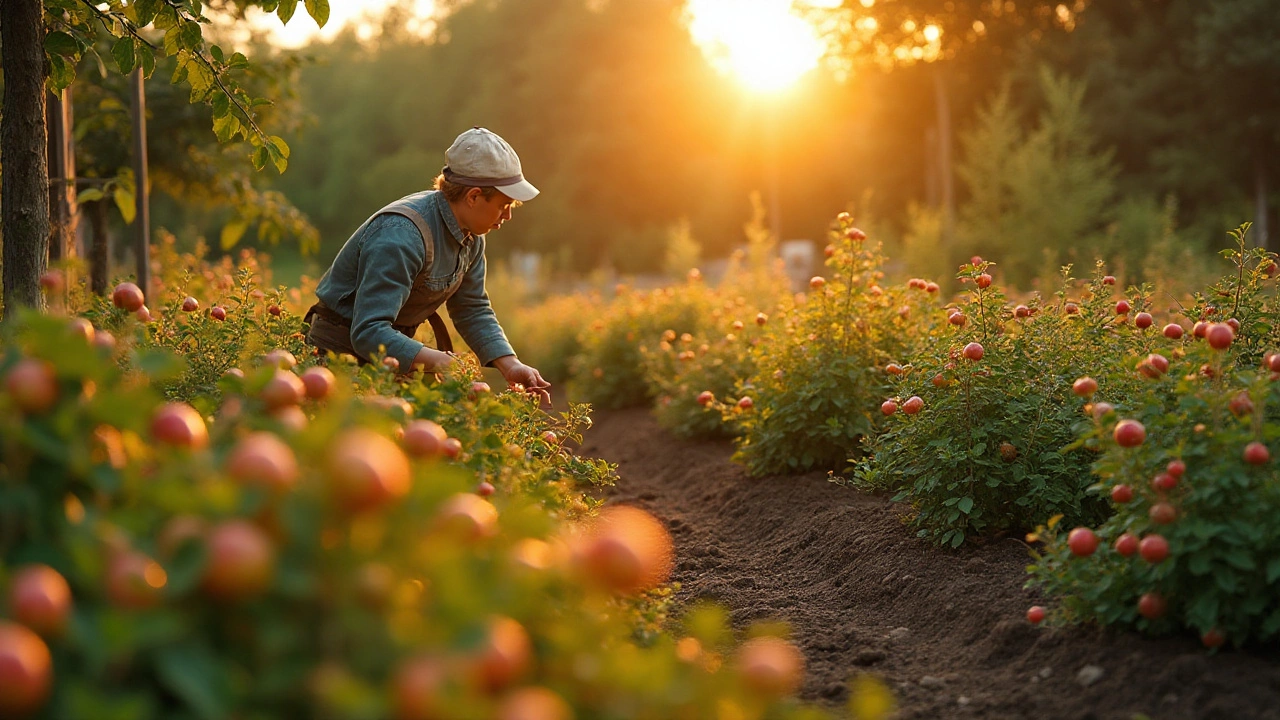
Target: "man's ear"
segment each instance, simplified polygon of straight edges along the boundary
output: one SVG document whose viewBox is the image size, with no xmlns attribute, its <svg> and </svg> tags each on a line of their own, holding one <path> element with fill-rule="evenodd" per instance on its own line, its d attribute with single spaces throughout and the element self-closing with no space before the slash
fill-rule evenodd
<svg viewBox="0 0 1280 720">
<path fill-rule="evenodd" d="M 480 187 L 473 187 L 468 189 L 464 197 L 469 206 L 474 206 L 476 202 L 482 199 L 483 191 Z"/>
</svg>

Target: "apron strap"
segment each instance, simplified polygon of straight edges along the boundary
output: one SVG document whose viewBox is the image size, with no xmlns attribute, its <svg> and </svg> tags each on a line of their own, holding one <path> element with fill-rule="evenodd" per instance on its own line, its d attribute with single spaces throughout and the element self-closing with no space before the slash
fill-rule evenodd
<svg viewBox="0 0 1280 720">
<path fill-rule="evenodd" d="M 402 216 L 410 220 L 418 229 L 423 239 L 426 253 L 424 267 L 428 267 L 434 262 L 434 243 L 433 234 L 428 224 L 423 216 L 408 204 L 399 201 L 383 208 L 378 214 L 394 214 Z M 453 352 L 453 345 L 449 331 L 438 312 L 433 312 L 427 319 L 431 327 L 436 340 L 437 348 L 443 352 Z"/>
</svg>

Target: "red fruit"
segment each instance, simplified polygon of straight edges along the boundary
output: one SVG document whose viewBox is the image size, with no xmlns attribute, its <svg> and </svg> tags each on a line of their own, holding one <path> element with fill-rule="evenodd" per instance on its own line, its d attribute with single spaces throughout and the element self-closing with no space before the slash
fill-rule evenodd
<svg viewBox="0 0 1280 720">
<path fill-rule="evenodd" d="M 419 458 L 435 457 L 443 454 L 443 444 L 447 437 L 447 433 L 440 425 L 430 420 L 420 419 L 412 421 L 405 426 L 401 443 L 407 453 L 411 456 Z"/>
<path fill-rule="evenodd" d="M 314 366 L 307 369 L 301 374 L 300 379 L 303 383 L 305 395 L 309 398 L 317 400 L 323 400 L 329 396 L 336 384 L 336 379 L 332 372 L 324 367 Z"/>
<path fill-rule="evenodd" d="M 1017 305 L 1014 310 L 1014 314 L 1016 318 L 1025 318 L 1030 316 L 1030 310 L 1027 306 L 1023 305 Z"/>
<path fill-rule="evenodd" d="M 1044 620 L 1046 613 L 1045 609 L 1040 606 L 1033 606 L 1026 612 L 1026 617 L 1029 622 L 1033 624 L 1039 624 Z"/>
<path fill-rule="evenodd" d="M 1153 324 L 1153 318 L 1148 312 L 1140 312 L 1135 317 L 1135 327 L 1141 329 L 1145 329 L 1149 327 Z"/>
<path fill-rule="evenodd" d="M 857 228 L 851 228 L 846 234 L 849 239 L 859 241 L 864 240 L 868 237 L 865 232 Z"/>
<path fill-rule="evenodd" d="M 1171 504 L 1163 502 L 1153 504 L 1149 510 L 1149 517 L 1156 525 L 1166 525 L 1175 521 L 1177 517 L 1177 511 Z"/>
<path fill-rule="evenodd" d="M 143 292 L 136 284 L 129 282 L 124 282 L 116 286 L 112 294 L 112 302 L 118 308 L 124 309 L 128 312 L 136 312 L 143 307 L 145 300 Z"/>
<path fill-rule="evenodd" d="M 492 504 L 476 495 L 468 493 L 457 493 L 445 501 L 438 510 L 434 522 L 437 530 L 458 538 L 470 541 L 475 541 L 492 536 L 497 533 L 498 513 Z"/>
<path fill-rule="evenodd" d="M 496 692 L 510 685 L 528 672 L 532 658 L 532 643 L 526 630 L 520 623 L 510 617 L 498 616 L 490 621 L 480 646 L 469 659 L 469 674 L 476 685 L 489 692 Z"/>
<path fill-rule="evenodd" d="M 976 266 L 982 264 L 983 260 L 982 256 L 975 255 L 970 257 L 970 264 Z"/>
<path fill-rule="evenodd" d="M 1078 307 L 1075 303 L 1069 302 L 1064 305 L 1065 312 L 1070 315 L 1078 312 Z"/>
<path fill-rule="evenodd" d="M 898 409 L 898 404 L 892 400 L 887 400 L 881 404 L 881 411 L 885 416 L 893 415 Z"/>
<path fill-rule="evenodd" d="M 447 716 L 448 706 L 444 697 L 448 671 L 445 662 L 433 656 L 420 656 L 404 663 L 397 671 L 392 682 L 393 720 L 437 720 Z"/>
<path fill-rule="evenodd" d="M 1114 502 L 1121 503 L 1127 503 L 1131 501 L 1133 497 L 1133 492 L 1130 486 L 1123 484 L 1118 484 L 1112 488 L 1111 497 Z"/>
<path fill-rule="evenodd" d="M 139 610 L 148 609 L 158 604 L 161 598 L 161 590 L 167 583 L 167 575 L 161 566 L 149 557 L 136 551 L 126 550 L 115 555 L 108 563 L 106 577 L 106 593 L 109 600 L 118 607 L 130 610 Z"/>
<path fill-rule="evenodd" d="M 1089 377 L 1082 377 L 1073 382 L 1073 392 L 1080 397 L 1091 397 L 1096 391 L 1098 386 L 1096 380 Z"/>
<path fill-rule="evenodd" d="M 912 415 L 917 414 L 924 406 L 924 401 L 919 396 L 911 396 L 902 406 L 902 410 L 905 414 Z"/>
<path fill-rule="evenodd" d="M 50 410 L 56 403 L 59 391 L 53 366 L 44 360 L 32 358 L 24 358 L 14 365 L 6 377 L 6 390 L 19 409 L 26 414 L 42 414 Z"/>
<path fill-rule="evenodd" d="M 154 319 L 148 307 L 145 305 L 135 312 L 135 316 L 138 321 L 144 323 L 150 323 Z"/>
<path fill-rule="evenodd" d="M 1122 556 L 1129 557 L 1138 552 L 1139 548 L 1139 542 L 1137 537 L 1129 533 L 1124 533 L 1118 537 L 1114 545 L 1116 551 Z"/>
<path fill-rule="evenodd" d="M 824 257 L 829 258 L 833 256 L 836 252 L 836 248 L 833 244 L 829 244 L 824 247 Z"/>
<path fill-rule="evenodd" d="M 1119 315 L 1127 314 L 1131 309 L 1130 303 L 1126 300 L 1122 299 L 1115 304 L 1115 313 Z"/>
<path fill-rule="evenodd" d="M 816 276 L 810 279 L 810 288 L 816 290 L 822 288 L 826 282 L 824 278 L 820 276 Z"/>
<path fill-rule="evenodd" d="M 1093 404 L 1092 413 L 1095 419 L 1101 419 L 1114 410 L 1113 406 L 1109 403 L 1105 402 L 1098 402 Z"/>
<path fill-rule="evenodd" d="M 710 404 L 714 399 L 714 394 L 709 391 L 702 391 L 697 397 L 697 403 L 704 407 Z"/>
<path fill-rule="evenodd" d="M 611 506 L 604 509 L 588 529 L 583 539 L 580 549 L 575 555 L 584 574 L 593 584 L 615 593 L 633 594 L 658 585 L 666 579 L 671 571 L 674 557 L 672 539 L 662 523 L 645 511 L 630 506 Z"/>
<path fill-rule="evenodd" d="M 942 388 L 950 385 L 950 381 L 942 374 L 938 373 L 931 379 L 931 383 L 936 387 Z"/>
<path fill-rule="evenodd" d="M 1268 463 L 1270 458 L 1269 450 L 1263 443 L 1255 441 L 1248 444 L 1245 448 L 1243 454 L 1243 458 L 1247 463 L 1255 465 L 1262 465 Z"/>
<path fill-rule="evenodd" d="M 493 495 L 496 489 L 492 484 L 486 481 L 482 481 L 477 485 L 476 494 L 482 497 L 489 497 Z"/>
<path fill-rule="evenodd" d="M 81 338 L 86 343 L 93 343 L 95 336 L 95 330 L 91 322 L 84 318 L 78 317 L 74 317 L 68 321 L 67 327 L 73 337 Z"/>
<path fill-rule="evenodd" d="M 738 401 L 737 406 L 741 409 L 745 410 L 749 410 L 753 408 L 754 404 L 753 399 L 747 396 L 745 396 Z"/>
<path fill-rule="evenodd" d="M 755 321 L 758 326 L 762 326 L 766 324 L 768 316 L 762 312 L 757 314 Z"/>
<path fill-rule="evenodd" d="M 227 315 L 225 309 L 219 306 L 214 306 L 209 312 L 212 319 L 219 321 L 225 321 Z"/>
<path fill-rule="evenodd" d="M 298 376 L 287 370 L 278 369 L 260 392 L 260 398 L 264 403 L 269 411 L 289 406 L 298 405 L 306 395 L 306 387 Z"/>
<path fill-rule="evenodd" d="M 982 345 L 976 342 L 969 342 L 964 348 L 962 352 L 963 356 L 968 359 L 974 361 L 981 360 L 984 355 L 984 349 Z"/>
<path fill-rule="evenodd" d="M 928 282 L 925 287 L 926 292 L 931 293 L 936 293 L 940 291 L 940 286 L 933 282 Z"/>
<path fill-rule="evenodd" d="M 1139 545 L 1139 552 L 1142 558 L 1148 562 L 1153 564 L 1161 562 L 1167 558 L 1169 553 L 1169 548 L 1167 540 L 1161 536 L 1156 534 L 1152 534 L 1143 538 Z"/>
<path fill-rule="evenodd" d="M 184 403 L 171 402 L 164 405 L 155 412 L 151 424 L 151 433 L 154 439 L 166 445 L 194 450 L 200 450 L 208 445 L 208 431 L 203 418 L 194 408 Z"/>
<path fill-rule="evenodd" d="M 208 558 L 202 585 L 207 592 L 216 597 L 229 600 L 243 599 L 261 594 L 269 587 L 274 574 L 275 550 L 270 538 L 263 530 L 248 521 L 232 520 L 214 527 L 209 533 L 206 539 Z"/>
<path fill-rule="evenodd" d="M 804 676 L 804 658 L 795 646 L 780 638 L 767 636 L 750 639 L 739 650 L 739 667 L 745 684 L 755 694 L 767 697 L 780 697 L 792 694 L 799 688 Z"/>
<path fill-rule="evenodd" d="M 1269 354 L 1266 359 L 1266 365 L 1268 369 L 1273 372 L 1280 372 L 1280 354 Z"/>
<path fill-rule="evenodd" d="M 1178 481 L 1171 473 L 1166 472 L 1157 474 L 1151 481 L 1152 487 L 1158 491 L 1166 492 L 1175 488 Z"/>
<path fill-rule="evenodd" d="M 412 476 L 408 459 L 396 444 L 384 436 L 366 428 L 355 428 L 343 431 L 332 445 L 327 470 L 337 498 L 339 507 L 357 512 L 375 509 L 404 496 L 409 492 Z"/>
<path fill-rule="evenodd" d="M 1195 323 L 1193 327 L 1193 336 L 1197 338 L 1204 338 L 1211 323 L 1202 320 Z"/>
<path fill-rule="evenodd" d="M 1119 422 L 1115 428 L 1114 433 L 1114 440 L 1122 447 L 1135 447 L 1142 444 L 1145 440 L 1146 436 L 1145 428 L 1140 422 L 1130 419 L 1126 419 Z"/>
<path fill-rule="evenodd" d="M 1183 335 L 1184 331 L 1181 325 L 1175 323 L 1171 323 L 1164 326 L 1163 331 L 1162 331 L 1165 337 L 1171 339 L 1181 339 Z"/>
<path fill-rule="evenodd" d="M 62 575 L 48 565 L 38 564 L 21 567 L 13 575 L 10 583 L 9 606 L 13 619 L 46 637 L 59 636 L 65 628 L 72 608 L 72 597 L 70 587 Z"/>
<path fill-rule="evenodd" d="M 1237 417 L 1242 417 L 1250 414 L 1254 411 L 1254 406 L 1251 399 L 1246 391 L 1242 391 L 1235 395 L 1229 403 L 1229 409 L 1231 413 Z"/>
<path fill-rule="evenodd" d="M 291 447 L 271 432 L 259 431 L 250 434 L 237 443 L 226 461 L 226 471 L 233 478 L 243 483 L 261 485 L 270 489 L 283 491 L 292 487 L 298 476 L 298 466 L 295 454 Z"/>
<path fill-rule="evenodd" d="M 1095 551 L 1099 543 L 1098 537 L 1091 529 L 1082 527 L 1077 527 L 1070 532 L 1068 536 L 1068 545 L 1072 553 L 1079 557 L 1086 557 L 1092 555 Z"/>
<path fill-rule="evenodd" d="M 275 303 L 269 305 L 267 309 L 269 314 L 279 317 L 282 313 L 282 308 L 277 304 L 273 304 Z"/>
<path fill-rule="evenodd" d="M 1204 646 L 1211 649 L 1220 647 L 1225 644 L 1226 638 L 1220 629 L 1216 628 L 1212 628 L 1202 634 L 1202 642 Z"/>
<path fill-rule="evenodd" d="M 1150 592 L 1142 595 L 1139 600 L 1138 605 L 1139 614 L 1150 620 L 1156 620 L 1163 616 L 1167 610 L 1167 602 L 1159 593 Z"/>
<path fill-rule="evenodd" d="M 1166 472 L 1175 478 L 1181 478 L 1185 472 L 1186 466 L 1182 460 L 1173 460 L 1168 463 L 1166 467 Z"/>
<path fill-rule="evenodd" d="M 59 294 L 65 289 L 65 282 L 63 274 L 57 270 L 51 270 L 42 274 L 39 278 L 39 283 L 43 291 L 49 294 Z"/>
<path fill-rule="evenodd" d="M 270 351 L 263 355 L 264 364 L 287 370 L 296 367 L 297 363 L 296 357 L 290 352 L 283 349 L 278 348 Z"/>
<path fill-rule="evenodd" d="M 984 289 L 989 287 L 992 283 L 992 278 L 989 274 L 983 273 L 975 278 L 975 283 L 978 288 Z"/>
<path fill-rule="evenodd" d="M 158 553 L 162 559 L 170 559 L 177 553 L 179 549 L 189 541 L 196 540 L 203 541 L 208 529 L 206 521 L 202 518 L 192 515 L 177 515 L 167 521 L 157 537 L 156 542 Z"/>
<path fill-rule="evenodd" d="M 193 297 L 186 297 L 183 301 L 181 307 L 183 311 L 188 313 L 197 311 L 200 305 L 198 300 Z"/>
<path fill-rule="evenodd" d="M 735 331 L 739 331 L 743 330 L 745 326 L 743 322 L 735 320 L 731 325 L 731 329 Z"/>
<path fill-rule="evenodd" d="M 1157 353 L 1152 353 L 1146 357 L 1145 364 L 1153 369 L 1159 374 L 1164 374 L 1168 372 L 1169 366 L 1169 360 L 1163 356 Z"/>
<path fill-rule="evenodd" d="M 459 455 L 462 449 L 461 441 L 456 438 L 451 437 L 444 440 L 442 444 L 442 450 L 445 456 L 451 459 L 456 459 Z M 554 432 L 549 434 L 554 436 Z"/>
<path fill-rule="evenodd" d="M 491 392 L 491 387 L 485 382 L 477 381 L 472 383 L 469 392 L 469 398 L 474 400 L 481 395 L 488 394 Z"/>
<path fill-rule="evenodd" d="M 952 312 L 948 317 L 948 322 L 959 327 L 963 327 L 966 323 L 967 319 L 963 312 Z"/>
<path fill-rule="evenodd" d="M 0 620 L 0 716 L 17 718 L 33 714 L 44 705 L 52 684 L 52 658 L 48 647 L 42 639 L 28 628 L 16 623 Z"/>
<path fill-rule="evenodd" d="M 897 376 L 903 374 L 904 370 L 902 366 L 896 363 L 889 363 L 885 368 L 886 373 Z"/>
<path fill-rule="evenodd" d="M 1224 322 L 1232 329 L 1233 333 L 1238 334 L 1240 329 L 1240 324 L 1238 320 L 1234 318 L 1230 318 Z"/>
<path fill-rule="evenodd" d="M 504 699 L 498 709 L 494 720 L 572 720 L 574 716 L 572 709 L 559 694 L 544 687 L 526 687 L 515 690 Z"/>
<path fill-rule="evenodd" d="M 1104 285 L 1112 286 L 1116 284 L 1116 277 L 1108 275 L 1103 277 L 1102 281 Z"/>
<path fill-rule="evenodd" d="M 1228 325 L 1224 323 L 1213 323 L 1206 330 L 1205 337 L 1210 347 L 1216 350 L 1223 350 L 1229 347 L 1234 339 L 1235 335 L 1235 331 Z"/>
</svg>

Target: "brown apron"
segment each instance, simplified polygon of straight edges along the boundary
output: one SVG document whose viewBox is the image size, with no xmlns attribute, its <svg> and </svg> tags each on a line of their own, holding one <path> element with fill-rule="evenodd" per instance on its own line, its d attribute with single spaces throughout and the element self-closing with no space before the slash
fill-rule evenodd
<svg viewBox="0 0 1280 720">
<path fill-rule="evenodd" d="M 427 281 L 434 261 L 434 247 L 433 234 L 423 216 L 401 199 L 385 207 L 369 219 L 366 224 L 382 214 L 396 214 L 407 218 L 416 226 L 423 238 L 426 254 L 423 266 L 415 278 L 410 294 L 392 324 L 393 329 L 411 338 L 415 336 L 422 322 L 427 321 L 432 329 L 438 350 L 451 353 L 453 349 L 450 333 L 437 310 L 460 286 L 463 274 L 460 267 L 446 287 L 433 289 Z M 370 360 L 357 353 L 351 343 L 350 334 L 351 321 L 319 300 L 306 313 L 303 321 L 310 324 L 306 341 L 320 350 L 355 356 L 362 365 Z"/>
</svg>

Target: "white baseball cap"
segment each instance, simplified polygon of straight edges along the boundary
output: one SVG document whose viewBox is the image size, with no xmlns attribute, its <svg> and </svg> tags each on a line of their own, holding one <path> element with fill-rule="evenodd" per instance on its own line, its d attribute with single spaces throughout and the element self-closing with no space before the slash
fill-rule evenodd
<svg viewBox="0 0 1280 720">
<path fill-rule="evenodd" d="M 508 197 L 521 202 L 526 202 L 539 195 L 539 190 L 524 178 L 519 158 L 513 148 L 497 134 L 479 126 L 461 133 L 445 153 L 446 167 L 442 170 L 446 180 L 461 185 L 479 187 L 495 187 Z"/>
</svg>

